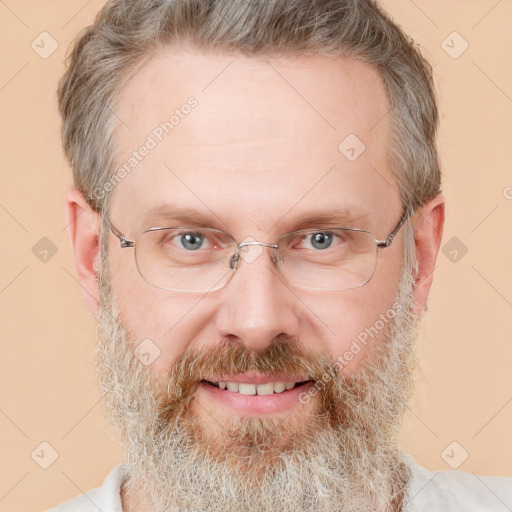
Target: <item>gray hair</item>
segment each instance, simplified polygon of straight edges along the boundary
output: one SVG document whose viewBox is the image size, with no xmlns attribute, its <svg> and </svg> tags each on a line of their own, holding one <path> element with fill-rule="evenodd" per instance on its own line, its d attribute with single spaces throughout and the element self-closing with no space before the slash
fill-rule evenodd
<svg viewBox="0 0 512 512">
<path fill-rule="evenodd" d="M 118 120 L 114 113 L 117 99 L 124 85 L 146 60 L 160 48 L 187 44 L 200 50 L 218 50 L 238 52 L 248 56 L 306 54 L 347 55 L 377 68 L 385 84 L 391 106 L 389 114 L 392 128 L 392 143 L 388 155 L 391 168 L 396 178 L 402 204 L 412 212 L 441 191 L 441 173 L 435 139 L 438 125 L 438 114 L 431 67 L 414 43 L 374 0 L 109 0 L 98 14 L 94 23 L 79 34 L 68 58 L 68 68 L 60 82 L 58 92 L 59 108 L 63 120 L 62 135 L 64 149 L 73 171 L 75 188 L 81 191 L 95 210 L 108 211 L 109 193 L 99 198 L 96 193 L 115 171 L 115 150 L 113 133 Z"/>
</svg>

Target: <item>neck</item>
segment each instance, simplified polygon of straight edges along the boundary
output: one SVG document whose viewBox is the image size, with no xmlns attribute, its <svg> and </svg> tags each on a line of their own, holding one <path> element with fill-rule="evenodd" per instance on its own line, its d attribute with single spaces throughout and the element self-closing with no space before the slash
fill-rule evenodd
<svg viewBox="0 0 512 512">
<path fill-rule="evenodd" d="M 122 512 L 152 512 L 141 500 L 138 495 L 136 489 L 132 488 L 128 488 L 123 485 L 121 487 L 121 506 Z"/>
</svg>

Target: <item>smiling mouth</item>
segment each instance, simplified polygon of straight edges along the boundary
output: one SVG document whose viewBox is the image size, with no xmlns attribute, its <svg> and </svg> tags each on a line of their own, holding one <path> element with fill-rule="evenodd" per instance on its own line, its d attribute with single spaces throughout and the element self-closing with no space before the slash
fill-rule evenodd
<svg viewBox="0 0 512 512">
<path fill-rule="evenodd" d="M 237 393 L 245 395 L 269 395 L 282 393 L 303 386 L 312 381 L 308 380 L 297 382 L 292 381 L 270 382 L 259 384 L 239 382 L 231 382 L 227 381 L 213 382 L 206 380 L 202 380 L 211 386 L 228 392 Z"/>
</svg>

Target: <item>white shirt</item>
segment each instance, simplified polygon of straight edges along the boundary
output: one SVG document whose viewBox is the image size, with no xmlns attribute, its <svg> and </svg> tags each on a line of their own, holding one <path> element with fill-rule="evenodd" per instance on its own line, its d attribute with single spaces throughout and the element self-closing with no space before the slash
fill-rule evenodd
<svg viewBox="0 0 512 512">
<path fill-rule="evenodd" d="M 512 478 L 484 476 L 478 476 L 472 473 L 450 470 L 431 472 L 421 466 L 408 454 L 402 454 L 402 459 L 410 468 L 412 476 L 409 483 L 406 496 L 404 512 L 512 512 Z M 112 469 L 101 486 L 49 510 L 48 512 L 123 512 L 120 499 L 121 465 L 119 464 Z"/>
</svg>

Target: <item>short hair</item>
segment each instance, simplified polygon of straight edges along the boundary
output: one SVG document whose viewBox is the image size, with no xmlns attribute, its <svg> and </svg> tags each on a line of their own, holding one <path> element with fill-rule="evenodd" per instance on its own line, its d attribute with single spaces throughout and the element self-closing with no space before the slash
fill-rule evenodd
<svg viewBox="0 0 512 512">
<path fill-rule="evenodd" d="M 58 87 L 59 108 L 63 120 L 62 133 L 64 151 L 73 171 L 74 184 L 96 211 L 108 211 L 110 193 L 98 195 L 93 192 L 101 189 L 115 171 L 115 143 L 113 135 L 117 120 L 115 113 L 116 103 L 125 84 L 147 59 L 163 48 L 190 47 L 205 51 L 238 52 L 248 56 L 269 55 L 320 54 L 352 57 L 374 67 L 383 79 L 390 104 L 391 144 L 387 160 L 397 181 L 401 203 L 412 212 L 440 192 L 441 174 L 436 143 L 438 113 L 431 66 L 414 43 L 374 0 L 109 0 L 97 16 L 94 23 L 79 34 L 68 57 L 68 67 Z"/>
</svg>

